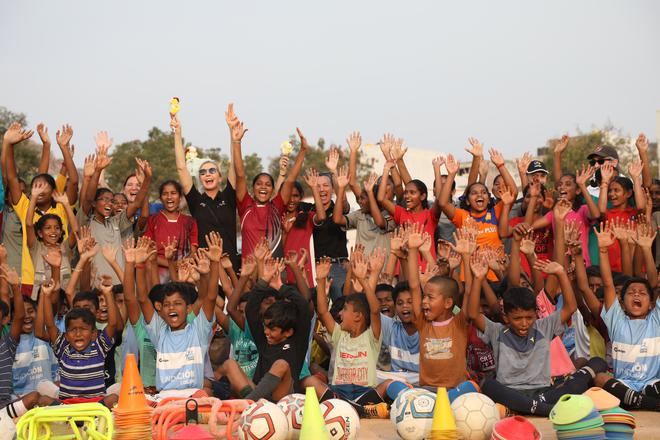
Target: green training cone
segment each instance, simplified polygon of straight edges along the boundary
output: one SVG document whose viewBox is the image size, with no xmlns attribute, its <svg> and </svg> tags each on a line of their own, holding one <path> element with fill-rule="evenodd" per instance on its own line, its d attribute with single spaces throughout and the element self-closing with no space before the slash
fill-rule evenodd
<svg viewBox="0 0 660 440">
<path fill-rule="evenodd" d="M 317 396 L 314 387 L 306 387 L 306 395 L 303 412 L 303 420 L 300 435 L 300 439 L 309 439 L 320 440 L 329 438 L 324 419 L 322 416 Z"/>
</svg>

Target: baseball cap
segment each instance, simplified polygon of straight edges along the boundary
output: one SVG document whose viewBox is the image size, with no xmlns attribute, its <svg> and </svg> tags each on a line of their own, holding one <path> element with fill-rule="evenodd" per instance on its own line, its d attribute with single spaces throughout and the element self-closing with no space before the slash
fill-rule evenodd
<svg viewBox="0 0 660 440">
<path fill-rule="evenodd" d="M 591 153 L 586 159 L 591 159 L 595 157 L 607 158 L 608 157 L 618 160 L 619 158 L 618 154 L 616 150 L 613 146 L 607 145 L 601 145 L 596 148 L 593 153 Z"/>
<path fill-rule="evenodd" d="M 538 160 L 534 160 L 529 163 L 526 173 L 527 174 L 533 174 L 538 172 L 542 172 L 548 174 L 550 174 L 549 173 L 544 163 Z"/>
</svg>

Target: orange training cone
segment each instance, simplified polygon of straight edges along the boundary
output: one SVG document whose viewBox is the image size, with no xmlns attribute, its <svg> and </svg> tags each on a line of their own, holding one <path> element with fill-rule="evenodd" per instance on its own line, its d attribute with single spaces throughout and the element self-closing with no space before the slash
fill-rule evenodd
<svg viewBox="0 0 660 440">
<path fill-rule="evenodd" d="M 148 407 L 144 392 L 144 389 L 134 354 L 127 354 L 124 368 L 117 408 L 122 411 L 142 410 Z"/>
<path fill-rule="evenodd" d="M 439 387 L 437 392 L 432 423 L 431 435 L 430 439 L 453 439 L 458 438 L 458 434 L 454 417 L 451 408 L 446 388 L 444 387 Z"/>
</svg>

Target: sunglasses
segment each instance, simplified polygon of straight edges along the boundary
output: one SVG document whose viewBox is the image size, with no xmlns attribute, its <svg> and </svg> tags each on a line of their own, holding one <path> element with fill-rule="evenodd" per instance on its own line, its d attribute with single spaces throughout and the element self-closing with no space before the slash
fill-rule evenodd
<svg viewBox="0 0 660 440">
<path fill-rule="evenodd" d="M 606 161 L 611 160 L 608 158 L 601 158 L 597 159 L 591 159 L 589 162 L 591 166 L 595 166 L 596 164 L 603 165 Z"/>
<path fill-rule="evenodd" d="M 210 175 L 216 174 L 218 173 L 218 169 L 214 167 L 210 168 L 204 169 L 200 169 L 199 172 L 199 176 L 204 176 L 207 174 L 212 174 Z"/>
</svg>

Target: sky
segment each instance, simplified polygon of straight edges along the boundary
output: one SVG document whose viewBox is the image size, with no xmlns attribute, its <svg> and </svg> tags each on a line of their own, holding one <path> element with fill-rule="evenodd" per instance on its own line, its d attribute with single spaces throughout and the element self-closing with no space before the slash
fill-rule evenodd
<svg viewBox="0 0 660 440">
<path fill-rule="evenodd" d="M 181 117 L 185 139 L 202 148 L 218 147 L 227 152 L 228 132 L 223 118 L 227 102 L 234 102 L 236 112 L 249 129 L 244 140 L 244 153 L 256 152 L 266 158 L 279 155 L 279 145 L 299 126 L 309 139 L 344 144 L 347 134 L 360 129 L 365 143 L 374 143 L 387 131 L 404 138 L 409 147 L 461 153 L 472 135 L 511 158 L 544 145 L 547 139 L 611 123 L 631 135 L 644 132 L 655 141 L 655 111 L 660 108 L 660 1 L 469 1 L 267 1 L 41 1 L 0 1 L 0 105 L 27 114 L 31 126 L 43 120 L 53 134 L 59 124 L 71 123 L 78 151 L 92 152 L 94 133 L 106 129 L 117 143 L 146 138 L 150 127 L 168 128 L 169 98 L 181 97 Z"/>
</svg>

